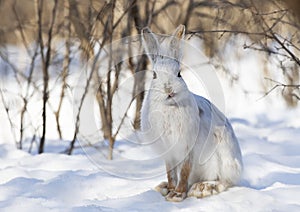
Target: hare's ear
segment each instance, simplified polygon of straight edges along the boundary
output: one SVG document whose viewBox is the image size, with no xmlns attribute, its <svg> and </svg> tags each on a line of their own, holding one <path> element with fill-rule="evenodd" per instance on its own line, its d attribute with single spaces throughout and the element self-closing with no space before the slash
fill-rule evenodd
<svg viewBox="0 0 300 212">
<path fill-rule="evenodd" d="M 176 38 L 176 39 L 180 39 L 184 38 L 185 34 L 185 26 L 181 24 L 182 25 L 179 25 L 173 33 L 172 36 Z"/>
<path fill-rule="evenodd" d="M 159 50 L 159 43 L 156 37 L 148 27 L 144 27 L 146 28 L 143 28 L 141 33 L 142 35 L 142 43 L 147 55 L 148 55 L 149 59 L 153 62 L 155 61 L 157 54 L 158 56 Z"/>
<path fill-rule="evenodd" d="M 182 51 L 181 40 L 184 38 L 185 34 L 185 26 L 183 25 L 179 25 L 173 33 L 171 37 L 173 37 L 172 38 L 170 42 L 170 47 L 172 52 L 172 56 L 178 60 L 181 60 L 182 55 Z"/>
</svg>

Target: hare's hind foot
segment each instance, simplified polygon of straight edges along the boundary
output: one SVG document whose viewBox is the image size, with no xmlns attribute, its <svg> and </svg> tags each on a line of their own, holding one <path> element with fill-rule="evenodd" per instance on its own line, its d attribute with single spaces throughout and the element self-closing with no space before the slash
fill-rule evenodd
<svg viewBox="0 0 300 212">
<path fill-rule="evenodd" d="M 157 192 L 161 193 L 162 196 L 166 196 L 170 191 L 169 187 L 168 189 L 168 184 L 167 182 L 163 182 L 161 183 L 154 188 Z"/>
<path fill-rule="evenodd" d="M 172 202 L 180 202 L 184 200 L 187 196 L 186 192 L 182 192 L 170 191 L 166 197 L 166 200 Z"/>
<path fill-rule="evenodd" d="M 166 182 L 162 182 L 154 188 L 157 192 L 161 193 L 162 196 L 166 196 L 165 197 L 167 201 L 176 202 L 180 202 L 184 200 L 187 196 L 186 192 L 177 192 L 173 189 L 174 188 L 170 189 L 168 183 Z"/>
<path fill-rule="evenodd" d="M 227 183 L 223 183 L 219 181 L 208 181 L 204 182 L 201 182 L 193 184 L 188 193 L 188 197 L 192 197 L 201 198 L 207 197 L 212 195 L 217 194 L 221 192 L 226 190 L 229 186 Z"/>
</svg>

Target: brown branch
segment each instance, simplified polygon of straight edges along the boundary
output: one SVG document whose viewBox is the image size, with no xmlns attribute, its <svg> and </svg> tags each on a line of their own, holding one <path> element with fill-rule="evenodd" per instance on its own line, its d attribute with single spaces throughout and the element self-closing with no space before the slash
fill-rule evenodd
<svg viewBox="0 0 300 212">
<path fill-rule="evenodd" d="M 298 57 L 287 48 L 284 44 L 285 43 L 282 43 L 278 37 L 272 32 L 273 37 L 276 42 L 288 53 L 288 56 L 289 54 L 291 58 L 296 62 L 299 67 L 300 65 L 300 61 Z"/>
<path fill-rule="evenodd" d="M 273 91 L 277 88 L 279 87 L 283 87 L 283 89 L 290 87 L 291 88 L 300 89 L 300 84 L 285 84 L 274 80 L 269 78 L 266 78 L 264 79 L 272 82 L 277 84 L 275 85 L 269 90 L 261 97 L 257 100 L 260 100 L 266 97 L 267 96 Z"/>
<path fill-rule="evenodd" d="M 281 42 L 279 38 L 276 35 L 273 30 L 268 24 L 265 20 L 262 15 L 259 15 L 259 11 L 255 4 L 254 4 L 253 0 L 250 0 L 251 4 L 255 11 L 254 12 L 252 11 L 253 14 L 258 14 L 259 17 L 262 23 L 263 23 L 262 28 L 266 34 L 268 33 L 270 34 L 270 38 L 274 40 L 282 47 L 284 51 L 286 51 L 289 56 L 296 62 L 298 66 L 300 66 L 300 62 L 299 58 L 286 47 L 283 42 Z M 284 15 L 286 14 L 285 12 Z"/>
<path fill-rule="evenodd" d="M 102 130 L 104 137 L 104 139 L 107 139 L 109 136 L 109 130 L 110 132 L 109 125 L 106 123 L 108 122 L 107 117 L 107 112 L 105 104 L 104 96 L 105 96 L 104 92 L 102 88 L 102 82 L 99 82 L 99 85 L 98 90 L 96 96 L 99 106 L 100 114 L 102 125 Z"/>
<path fill-rule="evenodd" d="M 265 79 L 278 84 L 279 86 L 286 87 L 290 87 L 298 89 L 300 88 L 300 84 L 285 84 L 274 80 L 269 78 L 265 78 Z"/>
<path fill-rule="evenodd" d="M 288 59 L 290 59 L 290 57 L 286 54 L 282 53 L 278 51 L 273 50 L 269 47 L 264 45 L 260 45 L 260 47 L 255 46 L 255 44 L 249 45 L 244 44 L 243 47 L 245 49 L 249 49 L 257 51 L 264 52 L 270 55 L 272 54 L 273 55 L 279 55 Z"/>
<path fill-rule="evenodd" d="M 20 116 L 20 137 L 19 141 L 20 145 L 20 148 L 22 148 L 23 137 L 24 131 L 24 126 L 25 112 L 27 111 L 27 107 L 29 102 L 29 100 L 34 94 L 35 89 L 29 96 L 30 87 L 32 80 L 33 73 L 35 65 L 35 61 L 38 54 L 38 47 L 37 45 L 34 53 L 31 59 L 30 69 L 29 71 L 29 75 L 27 79 L 27 87 L 25 96 L 22 97 L 24 105 L 23 103 L 23 105 Z"/>
<path fill-rule="evenodd" d="M 45 140 L 46 132 L 46 117 L 47 117 L 46 113 L 47 103 L 49 96 L 48 86 L 49 80 L 49 75 L 48 71 L 50 64 L 52 50 L 51 45 L 52 45 L 53 31 L 56 15 L 57 10 L 58 0 L 54 0 L 54 6 L 52 10 L 52 14 L 50 26 L 48 32 L 48 38 L 46 55 L 44 55 L 44 50 L 45 48 L 43 38 L 43 16 L 42 18 L 43 12 L 43 0 L 39 0 L 37 5 L 38 15 L 38 39 L 40 46 L 42 62 L 43 68 L 42 67 L 43 77 L 43 113 L 42 111 L 43 127 L 42 136 L 40 140 L 39 150 L 38 151 L 39 153 L 43 153 L 44 149 Z"/>
<path fill-rule="evenodd" d="M 113 59 L 113 50 L 112 48 L 113 36 L 112 36 L 114 31 L 113 27 L 114 23 L 114 17 L 115 0 L 112 0 L 111 2 L 113 6 L 111 9 L 111 13 L 108 18 L 108 33 L 110 34 L 109 41 L 109 61 L 107 77 L 107 83 L 106 90 L 107 94 L 106 109 L 106 117 L 108 126 L 110 130 L 109 131 L 109 150 L 108 159 L 111 160 L 112 158 L 113 150 L 115 141 L 112 136 L 112 126 L 113 122 L 112 117 L 112 99 L 113 97 L 111 85 L 111 78 Z"/>
<path fill-rule="evenodd" d="M 120 23 L 126 14 L 130 12 L 130 11 L 134 5 L 135 3 L 136 5 L 136 1 L 132 1 L 130 4 L 125 10 L 119 18 L 115 23 L 113 26 L 113 30 L 116 29 L 116 28 Z"/>
<path fill-rule="evenodd" d="M 65 34 L 65 38 L 66 42 L 64 59 L 63 64 L 62 76 L 62 84 L 61 89 L 60 98 L 57 109 L 54 114 L 55 114 L 56 123 L 57 125 L 57 129 L 59 136 L 60 139 L 62 139 L 62 133 L 60 125 L 60 114 L 62 106 L 63 101 L 65 96 L 65 90 L 67 86 L 67 77 L 69 72 L 69 68 L 71 59 L 70 59 L 71 37 L 71 23 L 69 19 L 70 15 L 70 13 L 69 9 L 68 9 L 65 15 L 68 18 L 65 18 L 64 22 L 66 29 Z"/>
<path fill-rule="evenodd" d="M 111 16 L 114 14 L 110 14 L 108 18 L 105 23 L 102 22 L 104 26 L 103 33 L 103 39 L 100 41 L 98 41 L 100 47 L 97 53 L 93 58 L 91 70 L 87 79 L 83 94 L 82 95 L 79 103 L 78 110 L 75 121 L 75 131 L 69 147 L 67 151 L 66 149 L 67 154 L 72 154 L 79 131 L 80 121 L 80 115 L 83 104 L 89 90 L 90 85 L 93 80 L 92 79 L 96 73 L 95 73 L 98 68 L 98 61 L 106 43 L 108 41 L 110 42 L 110 46 L 111 46 L 112 39 L 113 33 L 112 27 L 113 29 L 113 19 Z M 105 3 L 104 5 L 98 14 L 97 18 L 96 19 L 102 15 L 108 10 L 112 13 L 113 13 L 115 4 L 114 5 L 114 1 L 113 1 L 109 3 Z M 106 121 L 107 116 L 106 115 L 107 112 L 104 105 L 104 97 L 100 96 L 101 100 L 103 100 L 103 108 L 101 108 L 101 110 L 103 109 L 105 113 L 105 119 L 102 119 L 102 121 Z M 99 102 L 98 97 L 100 93 L 102 96 L 102 91 L 99 93 L 97 93 L 97 99 Z M 99 89 L 102 89 L 102 84 L 100 83 Z"/>
<path fill-rule="evenodd" d="M 101 54 L 104 46 L 108 38 L 108 33 L 103 33 L 104 36 L 102 42 L 99 42 L 100 47 L 98 51 L 93 60 L 91 71 L 86 81 L 86 85 L 85 86 L 84 91 L 80 99 L 79 105 L 78 107 L 78 111 L 76 115 L 75 122 L 75 129 L 74 134 L 69 147 L 66 151 L 67 154 L 71 155 L 74 148 L 74 147 L 79 131 L 80 122 L 79 124 L 80 118 L 80 116 L 81 110 L 83 106 L 83 103 L 88 93 L 90 85 L 92 81 L 92 79 L 96 70 L 98 70 L 97 62 L 100 57 Z M 106 28 L 103 30 L 106 31 Z"/>
<path fill-rule="evenodd" d="M 132 98 L 129 104 L 126 109 L 124 114 L 120 122 L 114 135 L 113 136 L 115 140 L 116 138 L 116 137 L 118 134 L 124 122 L 126 117 L 128 117 L 128 115 L 127 115 L 130 108 L 135 99 L 133 98 Z"/>
<path fill-rule="evenodd" d="M 296 99 L 300 101 L 300 96 L 297 95 L 293 93 L 292 92 L 291 96 L 296 98 Z"/>
<path fill-rule="evenodd" d="M 187 34 L 191 34 L 191 35 L 195 34 L 199 34 L 214 33 L 221 33 L 225 34 L 226 33 L 233 34 L 237 34 L 254 35 L 263 36 L 268 38 L 272 38 L 269 35 L 264 32 L 254 32 L 238 30 L 222 29 L 218 30 L 218 29 L 214 30 L 191 30 L 186 33 Z"/>
<path fill-rule="evenodd" d="M 4 90 L 2 89 L 0 89 L 0 94 L 3 106 L 4 106 L 7 117 L 9 121 L 11 132 L 15 142 L 18 149 L 21 149 L 20 145 L 17 141 L 17 137 L 15 132 L 14 131 L 15 126 L 12 120 L 12 116 L 11 118 L 9 111 L 9 106 L 6 101 L 5 98 L 4 93 L 3 95 Z"/>
</svg>

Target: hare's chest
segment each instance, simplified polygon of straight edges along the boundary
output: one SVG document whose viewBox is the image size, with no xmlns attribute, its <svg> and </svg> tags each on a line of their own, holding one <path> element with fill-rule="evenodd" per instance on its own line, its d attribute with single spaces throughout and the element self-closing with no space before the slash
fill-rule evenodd
<svg viewBox="0 0 300 212">
<path fill-rule="evenodd" d="M 181 161 L 183 154 L 181 153 L 190 151 L 196 139 L 197 134 L 194 131 L 198 129 L 199 125 L 198 121 L 195 121 L 195 113 L 189 108 L 175 107 L 161 107 L 159 111 L 157 110 L 157 114 L 152 117 L 152 123 L 151 123 L 153 131 L 152 131 L 156 138 L 159 138 L 158 142 L 156 142 L 156 150 L 162 154 L 166 154 L 165 157 L 177 161 Z"/>
<path fill-rule="evenodd" d="M 161 107 L 153 110 L 151 114 L 150 121 L 151 119 L 151 125 L 156 133 L 168 140 L 172 140 L 177 139 L 183 134 L 185 133 L 186 126 L 185 128 L 185 126 L 187 114 L 185 113 L 187 112 L 182 109 L 174 106 L 164 106 L 166 107 Z"/>
</svg>

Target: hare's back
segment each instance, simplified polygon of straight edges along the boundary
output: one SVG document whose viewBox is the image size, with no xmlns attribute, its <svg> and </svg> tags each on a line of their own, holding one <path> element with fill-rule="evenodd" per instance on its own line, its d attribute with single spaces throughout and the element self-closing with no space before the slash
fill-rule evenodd
<svg viewBox="0 0 300 212">
<path fill-rule="evenodd" d="M 227 120 L 226 116 L 211 102 L 207 99 L 201 96 L 194 94 L 194 98 L 197 104 L 199 110 L 199 114 L 202 121 L 206 121 L 213 125 L 219 126 L 223 126 L 226 124 Z"/>
</svg>

